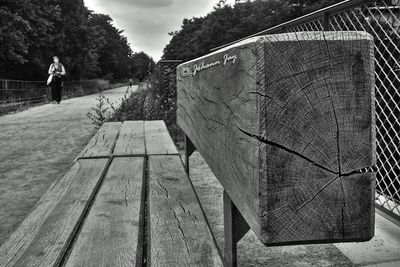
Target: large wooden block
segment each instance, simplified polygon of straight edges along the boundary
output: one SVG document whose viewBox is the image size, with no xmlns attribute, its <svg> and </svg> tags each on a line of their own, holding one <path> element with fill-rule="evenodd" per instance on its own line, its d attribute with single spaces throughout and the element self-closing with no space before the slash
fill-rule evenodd
<svg viewBox="0 0 400 267">
<path fill-rule="evenodd" d="M 374 234 L 374 199 L 375 173 L 369 170 L 375 164 L 374 71 L 373 39 L 365 32 L 303 32 L 255 37 L 200 58 L 180 65 L 177 70 L 178 99 L 177 122 L 200 152 L 254 232 L 267 245 L 353 241 L 369 240 Z"/>
</svg>

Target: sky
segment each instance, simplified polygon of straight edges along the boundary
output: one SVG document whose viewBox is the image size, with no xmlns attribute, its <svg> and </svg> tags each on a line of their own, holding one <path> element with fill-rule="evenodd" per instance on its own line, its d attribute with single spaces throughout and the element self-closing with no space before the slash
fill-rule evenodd
<svg viewBox="0 0 400 267">
<path fill-rule="evenodd" d="M 113 25 L 124 31 L 124 35 L 127 37 L 133 51 L 138 52 L 143 51 L 152 57 L 156 62 L 161 58 L 163 49 L 170 40 L 169 32 L 179 30 L 184 18 L 189 18 L 203 16 L 210 12 L 219 0 L 111 0 L 84 0 L 87 7 L 97 13 L 101 13 L 109 15 L 113 20 Z M 228 0 L 226 4 L 232 4 L 235 0 Z"/>
</svg>

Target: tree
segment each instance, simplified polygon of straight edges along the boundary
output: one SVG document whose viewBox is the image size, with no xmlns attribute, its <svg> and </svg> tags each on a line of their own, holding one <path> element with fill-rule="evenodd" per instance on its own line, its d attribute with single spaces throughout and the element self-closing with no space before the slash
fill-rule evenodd
<svg viewBox="0 0 400 267">
<path fill-rule="evenodd" d="M 152 73 L 155 67 L 155 63 L 153 59 L 143 52 L 138 52 L 140 53 L 134 53 L 131 58 L 131 70 L 132 74 L 131 77 L 141 82 L 142 81 L 144 80 L 148 77 L 149 73 Z"/>
<path fill-rule="evenodd" d="M 168 45 L 164 48 L 163 59 L 174 59 L 189 60 L 201 56 L 210 52 L 210 49 L 223 45 L 269 28 L 304 14 L 338 2 L 338 0 L 257 0 L 258 1 L 247 2 L 231 6 L 225 5 L 223 1 L 218 3 L 212 11 L 204 17 L 184 19 L 180 30 L 170 33 L 172 38 Z"/>
<path fill-rule="evenodd" d="M 112 24 L 112 20 L 109 16 L 95 13 L 87 8 L 82 0 L 43 0 L 39 1 L 33 0 L 0 0 L 0 78 L 31 80 L 42 80 L 46 79 L 48 67 L 52 60 L 53 55 L 59 56 L 67 71 L 67 78 L 75 80 L 99 77 L 99 76 L 122 79 L 130 76 L 130 58 L 132 53 L 128 42 L 120 30 L 115 28 Z"/>
<path fill-rule="evenodd" d="M 234 6 L 220 5 L 210 13 L 204 17 L 188 19 L 184 19 L 181 29 L 177 31 L 169 34 L 173 37 L 164 50 L 163 59 L 176 59 L 189 60 L 208 53 L 211 49 L 268 28 L 285 21 L 290 15 L 290 7 L 285 1 L 275 0 L 259 1 L 244 3 Z"/>
<path fill-rule="evenodd" d="M 9 1 L 0 1 L 0 77 L 13 76 L 17 78 L 22 78 L 29 79 L 35 76 L 36 70 L 44 68 L 42 63 L 47 51 L 50 51 L 53 38 L 56 33 L 55 24 L 60 16 L 60 10 L 58 6 L 52 5 L 50 0 L 37 1 L 25 0 L 18 0 L 13 2 Z M 20 65 L 27 66 L 21 69 Z"/>
<path fill-rule="evenodd" d="M 317 1 L 313 0 L 289 0 L 289 3 L 292 7 L 292 12 L 293 16 L 298 17 L 303 15 L 314 11 L 334 4 L 343 1 L 341 0 L 321 0 Z"/>
<path fill-rule="evenodd" d="M 105 43 L 104 36 L 104 31 L 95 25 L 90 24 L 91 17 L 96 15 L 93 12 L 87 9 L 82 0 L 64 0 L 60 2 L 62 14 L 62 22 L 57 26 L 60 33 L 57 37 L 54 43 L 54 53 L 60 55 L 67 68 L 68 74 L 70 79 L 75 79 L 96 77 L 99 71 L 98 56 L 99 58 L 98 52 Z"/>
<path fill-rule="evenodd" d="M 99 76 L 111 79 L 119 79 L 128 77 L 130 74 L 130 61 L 132 54 L 129 44 L 126 37 L 122 36 L 123 32 L 112 25 L 112 19 L 108 15 L 98 14 L 93 14 L 90 19 L 90 25 L 97 27 L 103 31 L 104 44 L 98 51 L 99 56 L 98 60 L 100 69 L 98 74 Z"/>
</svg>

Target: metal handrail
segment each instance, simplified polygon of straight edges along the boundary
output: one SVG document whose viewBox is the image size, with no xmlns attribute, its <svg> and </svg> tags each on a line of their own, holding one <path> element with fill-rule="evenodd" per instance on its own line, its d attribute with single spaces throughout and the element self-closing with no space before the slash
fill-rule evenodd
<svg viewBox="0 0 400 267">
<path fill-rule="evenodd" d="M 302 16 L 280 24 L 262 31 L 256 33 L 223 45 L 213 48 L 209 51 L 215 51 L 242 41 L 247 39 L 253 37 L 280 32 L 284 32 L 288 28 L 292 27 L 314 20 L 323 18 L 324 21 L 323 26 L 325 31 L 330 29 L 329 17 L 344 11 L 350 9 L 376 1 L 377 0 L 346 0 L 335 4 L 318 10 Z"/>
<path fill-rule="evenodd" d="M 22 105 L 47 101 L 48 95 L 48 86 L 45 81 L 28 81 L 9 79 L 0 79 L 0 115 L 4 113 L 4 108 L 15 105 Z M 74 80 L 70 81 L 65 81 L 64 87 L 64 91 L 66 96 L 73 95 L 78 96 L 90 93 L 95 93 L 98 91 L 96 86 L 90 86 L 88 85 L 94 81 L 92 80 L 87 80 L 79 81 Z M 89 86 L 88 90 L 81 87 L 85 87 Z"/>
</svg>

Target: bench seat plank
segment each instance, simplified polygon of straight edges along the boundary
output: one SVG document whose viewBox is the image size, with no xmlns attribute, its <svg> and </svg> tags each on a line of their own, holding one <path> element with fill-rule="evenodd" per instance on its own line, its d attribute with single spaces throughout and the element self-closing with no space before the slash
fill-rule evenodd
<svg viewBox="0 0 400 267">
<path fill-rule="evenodd" d="M 147 155 L 159 155 L 174 154 L 178 154 L 178 151 L 173 141 L 170 136 L 167 128 L 164 122 L 160 120 L 158 121 L 145 121 L 145 127 L 146 147 L 146 151 Z"/>
<path fill-rule="evenodd" d="M 107 122 L 109 123 L 104 123 L 93 137 L 85 148 L 77 158 L 91 158 L 106 157 L 110 156 L 120 129 L 122 124 L 121 122 Z"/>
<path fill-rule="evenodd" d="M 140 225 L 142 194 L 143 168 L 144 158 L 140 157 L 130 158 L 125 157 L 121 158 L 114 158 L 110 166 L 101 188 L 87 217 L 65 266 L 134 266 L 137 259 L 141 264 L 142 246 L 138 239 Z"/>
<path fill-rule="evenodd" d="M 201 209 L 199 202 L 187 175 L 186 174 L 179 156 L 175 155 L 168 155 L 164 156 L 149 156 L 149 216 L 150 224 L 149 234 L 151 247 L 149 255 L 150 266 L 223 266 L 218 251 Z"/>
<path fill-rule="evenodd" d="M 118 139 L 115 147 L 113 153 L 114 156 L 120 156 L 141 155 L 145 155 L 145 146 L 144 125 L 144 121 L 125 121 L 122 125 Z"/>
<path fill-rule="evenodd" d="M 53 266 L 59 264 L 73 237 L 92 198 L 107 164 L 107 159 L 83 159 L 77 161 L 65 176 L 51 185 L 49 189 L 39 201 L 31 214 L 29 214 L 19 227 L 0 248 L 0 266 Z"/>
</svg>

